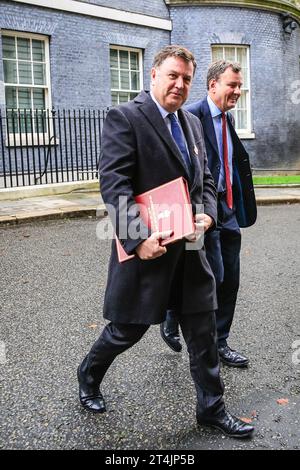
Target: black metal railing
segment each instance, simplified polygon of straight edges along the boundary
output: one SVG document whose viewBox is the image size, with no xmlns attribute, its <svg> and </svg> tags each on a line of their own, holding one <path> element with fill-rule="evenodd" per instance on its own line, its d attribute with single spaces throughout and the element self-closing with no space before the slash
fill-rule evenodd
<svg viewBox="0 0 300 470">
<path fill-rule="evenodd" d="M 101 136 L 103 124 L 109 108 L 99 110 L 28 110 L 24 109 L 0 111 L 0 187 L 4 188 L 52 183 L 86 180 L 96 178 L 98 173 L 98 167 L 101 144 Z"/>
<path fill-rule="evenodd" d="M 104 121 L 109 108 L 99 110 L 32 110 L 20 109 L 16 110 L 8 109 L 4 112 L 0 112 L 0 188 L 8 188 L 53 183 L 80 181 L 93 179 L 98 177 L 98 168 L 101 145 L 101 135 Z M 254 174 L 269 173 L 297 172 L 297 169 L 271 168 L 252 168 Z"/>
</svg>

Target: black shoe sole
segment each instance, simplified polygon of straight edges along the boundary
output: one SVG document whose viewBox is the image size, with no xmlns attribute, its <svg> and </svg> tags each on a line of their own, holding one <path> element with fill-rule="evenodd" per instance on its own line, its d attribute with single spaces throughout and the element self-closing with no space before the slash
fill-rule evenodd
<svg viewBox="0 0 300 470">
<path fill-rule="evenodd" d="M 106 408 L 99 410 L 94 410 L 90 408 L 85 405 L 80 401 L 80 403 L 83 408 L 91 413 L 96 414 L 102 414 L 106 412 Z"/>
<path fill-rule="evenodd" d="M 182 347 L 180 344 L 180 349 L 177 349 L 172 346 L 167 340 L 163 334 L 161 332 L 161 336 L 163 340 L 168 346 L 171 349 L 175 352 L 179 353 L 182 351 Z"/>
<path fill-rule="evenodd" d="M 249 432 L 249 433 L 241 435 L 239 434 L 232 434 L 228 433 L 221 428 L 215 425 L 213 425 L 198 423 L 198 426 L 201 427 L 205 428 L 209 430 L 213 430 L 211 429 L 217 430 L 223 434 L 224 435 L 228 437 L 240 439 L 245 439 L 250 438 L 253 436 L 254 430 Z"/>
<path fill-rule="evenodd" d="M 221 358 L 220 357 L 220 361 L 225 365 L 229 367 L 240 368 L 247 368 L 249 363 L 247 362 L 248 363 L 243 363 L 239 364 L 230 362 L 225 360 Z"/>
</svg>

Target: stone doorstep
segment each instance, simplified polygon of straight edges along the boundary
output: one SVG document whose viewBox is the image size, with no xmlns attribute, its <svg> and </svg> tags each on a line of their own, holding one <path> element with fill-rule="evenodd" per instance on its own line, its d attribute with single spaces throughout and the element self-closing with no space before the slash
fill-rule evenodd
<svg viewBox="0 0 300 470">
<path fill-rule="evenodd" d="M 97 212 L 97 217 L 103 217 L 105 213 L 104 209 L 99 211 L 94 207 L 89 208 L 77 206 L 70 208 L 65 208 L 46 210 L 42 210 L 23 213 L 18 213 L 14 215 L 0 216 L 0 226 L 7 225 L 12 225 L 30 222 L 42 220 L 51 220 L 67 218 L 78 217 L 91 216 L 95 217 Z"/>
<path fill-rule="evenodd" d="M 0 216 L 0 226 L 3 225 L 11 224 L 12 225 L 17 223 L 17 217 L 14 215 L 4 215 Z"/>
<path fill-rule="evenodd" d="M 280 196 L 266 197 L 260 196 L 262 197 L 256 197 L 257 206 L 258 205 L 263 205 L 282 204 L 291 204 L 300 203 L 300 196 Z"/>
<path fill-rule="evenodd" d="M 16 200 L 35 197 L 52 196 L 57 196 L 67 194 L 78 191 L 80 195 L 80 192 L 99 191 L 99 184 L 98 180 L 87 180 L 83 181 L 70 182 L 52 183 L 33 186 L 18 187 L 12 188 L 0 188 L 0 201 L 10 200 Z"/>
</svg>

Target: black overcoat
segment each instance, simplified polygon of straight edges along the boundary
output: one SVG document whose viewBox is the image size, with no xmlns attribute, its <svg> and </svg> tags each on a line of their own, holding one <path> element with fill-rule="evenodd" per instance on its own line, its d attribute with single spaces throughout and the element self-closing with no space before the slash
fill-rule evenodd
<svg viewBox="0 0 300 470">
<path fill-rule="evenodd" d="M 100 184 L 102 197 L 107 206 L 116 231 L 126 252 L 130 254 L 149 233 L 148 228 L 144 226 L 134 202 L 134 196 L 181 176 L 188 178 L 181 155 L 156 105 L 148 93 L 143 91 L 133 101 L 113 108 L 109 111 L 103 127 L 100 166 Z M 174 299 L 180 299 L 180 308 L 183 314 L 212 310 L 216 309 L 215 281 L 206 257 L 204 248 L 186 252 L 184 240 L 168 246 L 166 254 L 154 260 L 142 260 L 137 257 L 123 263 L 118 262 L 115 243 L 113 239 L 104 304 L 104 317 L 118 323 L 154 324 L 161 323 L 165 318 L 166 311 L 169 306 L 175 307 Z M 216 191 L 213 179 L 208 168 L 202 127 L 197 117 L 184 110 L 179 110 L 178 114 L 187 142 L 194 169 L 193 176 L 188 182 L 194 212 L 196 212 L 196 204 L 203 204 L 205 213 L 211 216 L 216 224 L 217 214 Z M 129 225 L 140 228 L 140 235 L 137 239 L 127 238 L 123 235 Z M 129 214 L 125 211 L 125 198 L 130 208 Z M 177 275 L 180 268 L 180 282 L 176 284 Z"/>
</svg>

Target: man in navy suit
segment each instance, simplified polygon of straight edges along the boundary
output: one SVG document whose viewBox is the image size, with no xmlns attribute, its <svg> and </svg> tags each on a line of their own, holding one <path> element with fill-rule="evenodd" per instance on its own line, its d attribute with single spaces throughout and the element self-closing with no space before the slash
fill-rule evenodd
<svg viewBox="0 0 300 470">
<path fill-rule="evenodd" d="M 79 394 L 81 405 L 90 412 L 103 413 L 106 409 L 104 398 L 99 388 L 106 372 L 112 365 L 117 356 L 138 342 L 152 324 L 158 324 L 164 321 L 167 309 L 174 305 L 179 313 L 179 321 L 189 351 L 190 369 L 195 385 L 197 397 L 197 423 L 217 428 L 230 437 L 244 437 L 252 435 L 253 427 L 233 416 L 225 410 L 223 398 L 223 384 L 220 376 L 214 311 L 216 307 L 215 280 L 203 248 L 187 251 L 185 240 L 180 240 L 167 248 L 159 244 L 162 238 L 170 233 L 151 233 L 141 218 L 134 196 L 179 177 L 186 177 L 196 222 L 195 232 L 191 237 L 191 242 L 196 242 L 201 229 L 208 231 L 215 226 L 217 217 L 216 193 L 212 177 L 208 169 L 202 127 L 196 117 L 181 108 L 188 96 L 196 66 L 195 58 L 185 47 L 175 46 L 165 46 L 155 57 L 151 73 L 151 93 L 142 92 L 132 101 L 110 110 L 104 123 L 100 167 L 101 193 L 110 214 L 116 232 L 125 251 L 136 256 L 123 263 L 119 263 L 115 240 L 113 240 L 104 303 L 104 317 L 109 321 L 87 355 L 78 368 Z M 197 211 L 198 206 L 204 207 L 204 212 Z"/>
<path fill-rule="evenodd" d="M 211 63 L 207 75 L 207 82 L 208 96 L 204 99 L 191 104 L 186 108 L 200 119 L 203 127 L 209 168 L 214 179 L 218 194 L 218 221 L 216 230 L 205 235 L 205 246 L 208 260 L 215 276 L 217 287 L 218 309 L 216 313 L 219 355 L 222 362 L 229 366 L 238 367 L 248 367 L 248 358 L 228 346 L 227 341 L 234 314 L 239 286 L 240 272 L 240 258 L 241 238 L 240 227 L 248 227 L 255 223 L 257 212 L 252 177 L 249 161 L 249 157 L 234 129 L 233 117 L 228 111 L 234 108 L 241 94 L 242 80 L 241 68 L 239 64 L 222 60 Z M 168 310 L 166 320 L 161 326 L 161 333 L 163 338 L 172 349 L 179 352 L 181 348 L 176 312 Z"/>
</svg>

